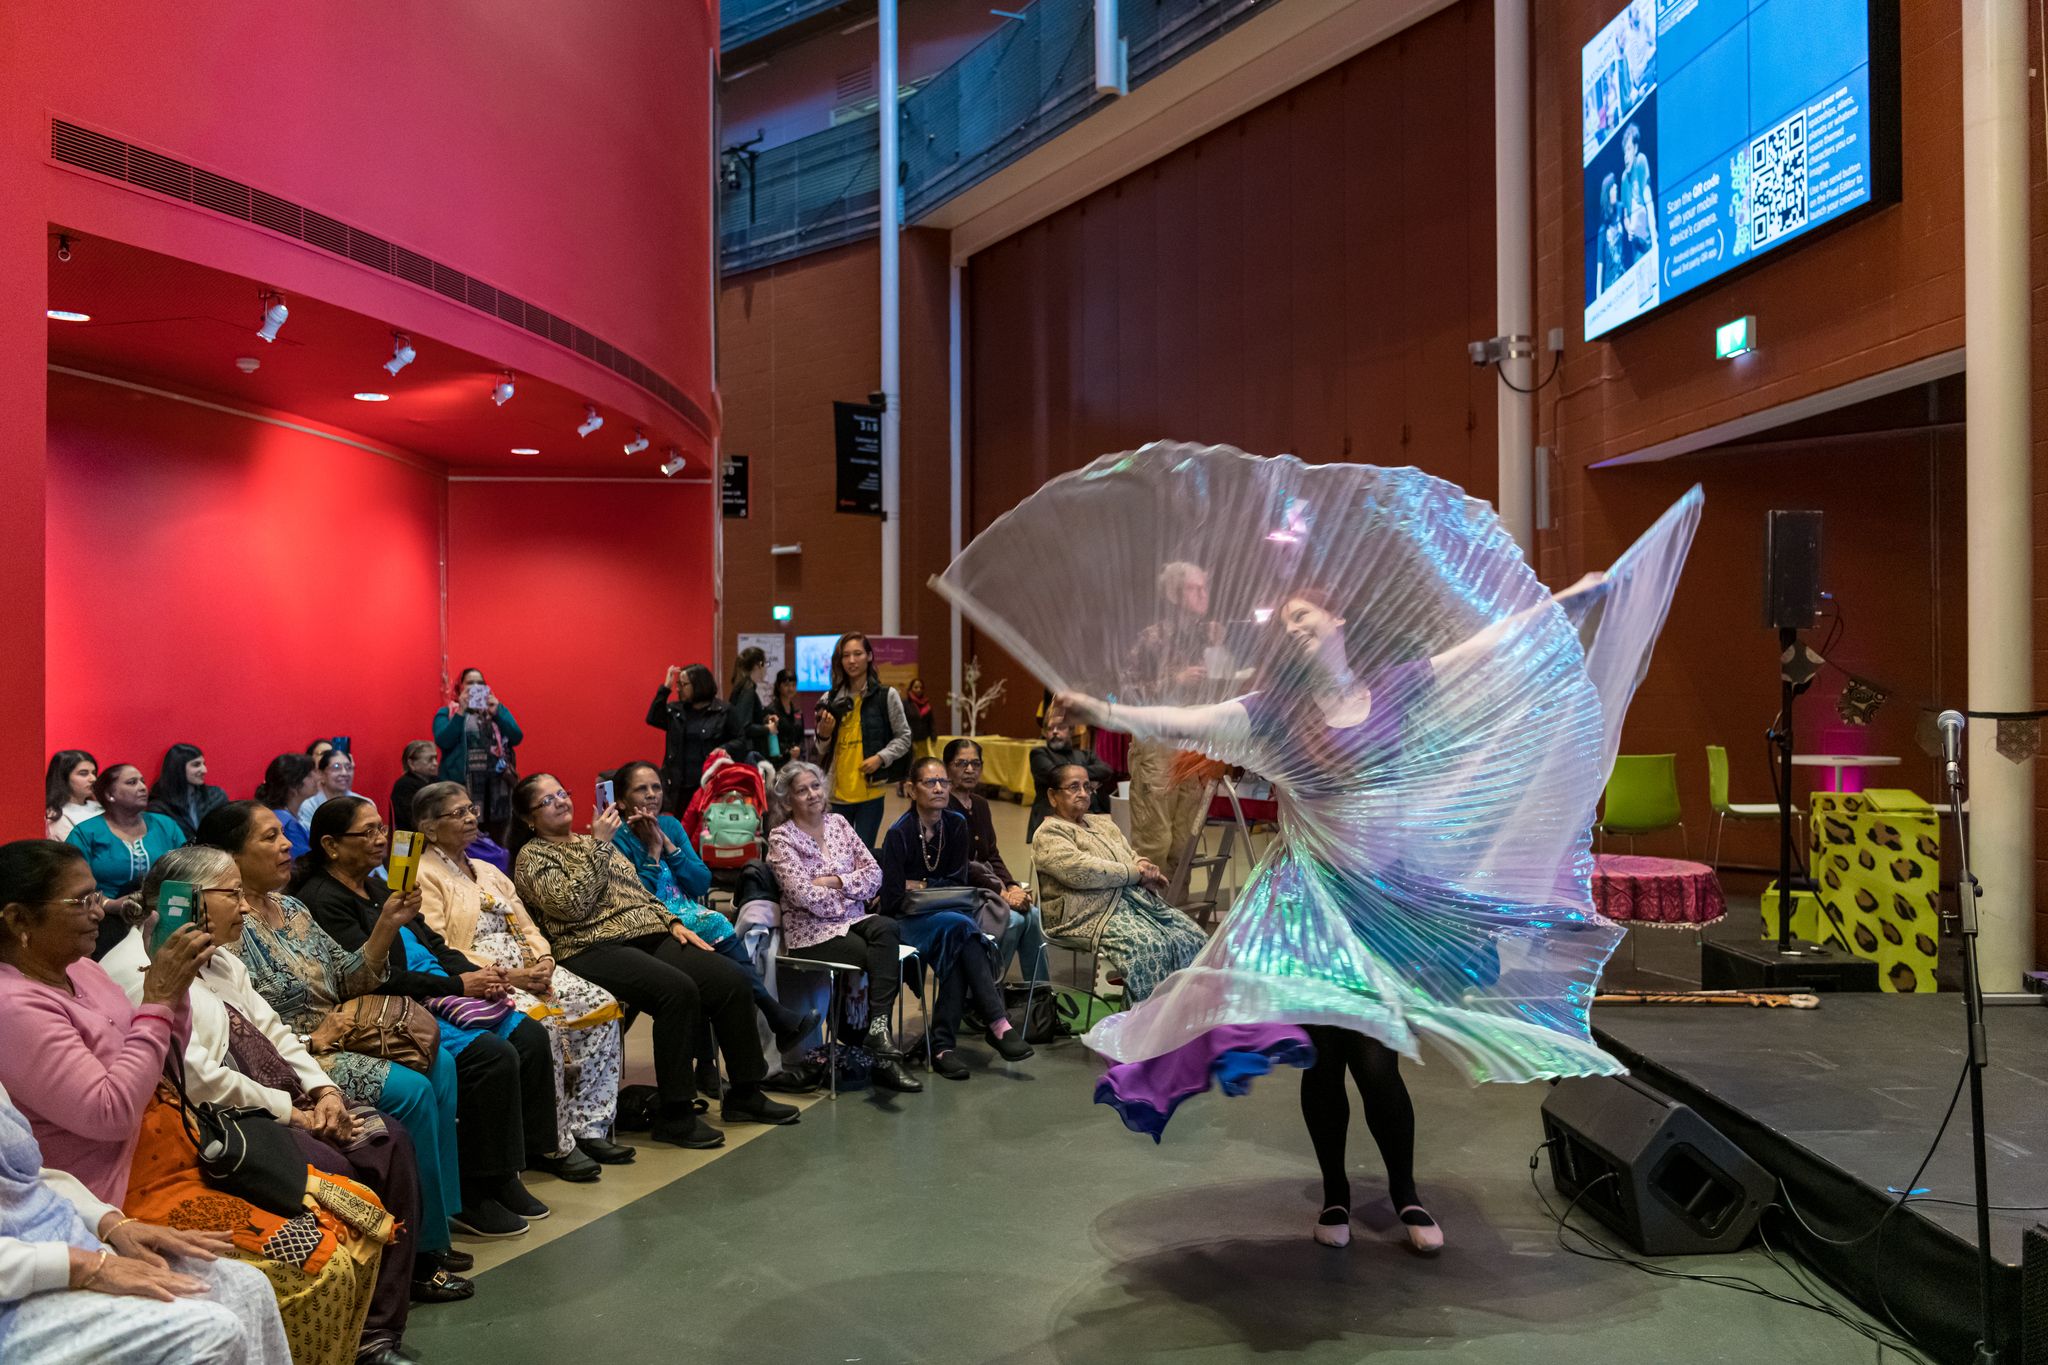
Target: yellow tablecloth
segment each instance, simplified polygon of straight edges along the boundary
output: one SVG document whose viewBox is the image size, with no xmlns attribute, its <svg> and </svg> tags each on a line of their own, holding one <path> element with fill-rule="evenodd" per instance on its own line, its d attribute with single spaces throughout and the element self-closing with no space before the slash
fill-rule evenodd
<svg viewBox="0 0 2048 1365">
<path fill-rule="evenodd" d="M 983 736 L 973 740 L 981 749 L 984 762 L 982 784 L 984 788 L 995 788 L 1010 792 L 1027 804 L 1035 798 L 1035 787 L 1031 775 L 1029 757 L 1040 741 Z M 954 736 L 938 736 L 917 746 L 917 756 L 943 757 L 943 750 Z"/>
</svg>

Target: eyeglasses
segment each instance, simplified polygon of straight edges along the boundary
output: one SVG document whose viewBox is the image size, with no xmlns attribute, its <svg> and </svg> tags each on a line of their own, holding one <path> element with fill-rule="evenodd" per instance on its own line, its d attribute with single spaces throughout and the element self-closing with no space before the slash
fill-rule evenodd
<svg viewBox="0 0 2048 1365">
<path fill-rule="evenodd" d="M 1060 786 L 1056 789 L 1071 794 L 1096 794 L 1100 789 L 1099 784 L 1092 782 L 1071 782 Z"/>
<path fill-rule="evenodd" d="M 54 906 L 74 906 L 89 910 L 96 909 L 104 909 L 108 902 L 108 898 L 96 891 L 80 897 L 54 899 L 43 903 Z"/>
<path fill-rule="evenodd" d="M 954 759 L 952 765 L 965 770 L 973 770 L 978 771 L 983 768 L 983 761 L 979 759 Z"/>
<path fill-rule="evenodd" d="M 462 805 L 448 808 L 429 818 L 440 819 L 461 819 L 478 814 L 478 809 L 474 804 L 466 803 Z"/>
<path fill-rule="evenodd" d="M 566 789 L 558 789 L 557 791 L 539 799 L 538 806 L 549 807 L 572 804 L 573 798 Z"/>
<path fill-rule="evenodd" d="M 231 897 L 234 901 L 245 905 L 250 904 L 256 899 L 240 888 L 204 888 L 195 893 L 202 899 L 208 896 L 220 896 Z"/>
<path fill-rule="evenodd" d="M 916 785 L 932 791 L 945 790 L 952 786 L 951 780 L 947 778 L 928 778 L 919 780 Z"/>
<path fill-rule="evenodd" d="M 337 837 L 374 839 L 389 834 L 389 827 L 380 822 L 361 830 L 354 830 Z"/>
</svg>

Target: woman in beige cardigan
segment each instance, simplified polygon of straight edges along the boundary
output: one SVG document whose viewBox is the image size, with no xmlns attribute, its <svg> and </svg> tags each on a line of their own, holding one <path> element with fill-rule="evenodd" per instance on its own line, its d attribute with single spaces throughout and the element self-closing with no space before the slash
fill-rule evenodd
<svg viewBox="0 0 2048 1365">
<path fill-rule="evenodd" d="M 511 880 L 494 865 L 468 857 L 465 850 L 478 831 L 478 812 L 466 787 L 453 781 L 424 786 L 414 799 L 411 821 L 430 841 L 418 867 L 423 917 L 453 948 L 480 964 L 501 970 L 512 989 L 512 1004 L 547 1028 L 555 1052 L 559 1151 L 573 1145 L 600 1164 L 631 1162 L 635 1149 L 610 1141 L 617 1108 L 622 1046 L 619 1005 L 608 991 L 556 965 L 551 946 L 521 902 Z"/>
<path fill-rule="evenodd" d="M 1094 787 L 1084 767 L 1073 763 L 1054 770 L 1046 794 L 1053 810 L 1030 841 L 1047 936 L 1092 939 L 1103 962 L 1124 980 L 1127 1004 L 1145 1000 L 1168 975 L 1188 965 L 1206 942 L 1202 929 L 1188 916 L 1166 904 L 1159 894 L 1167 879 L 1153 863 L 1138 855 L 1109 816 L 1089 813 Z"/>
</svg>

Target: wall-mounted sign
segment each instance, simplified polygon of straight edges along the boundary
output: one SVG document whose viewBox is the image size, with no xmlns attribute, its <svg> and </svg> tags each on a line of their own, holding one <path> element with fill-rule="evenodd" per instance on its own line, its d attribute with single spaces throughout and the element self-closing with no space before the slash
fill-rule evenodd
<svg viewBox="0 0 2048 1365">
<path fill-rule="evenodd" d="M 722 482 L 722 507 L 724 517 L 744 519 L 749 515 L 749 484 L 748 457 L 741 455 L 726 455 L 724 459 Z"/>
<path fill-rule="evenodd" d="M 864 404 L 834 402 L 837 477 L 836 486 L 836 511 L 879 516 L 882 511 L 881 488 L 881 409 Z"/>
</svg>

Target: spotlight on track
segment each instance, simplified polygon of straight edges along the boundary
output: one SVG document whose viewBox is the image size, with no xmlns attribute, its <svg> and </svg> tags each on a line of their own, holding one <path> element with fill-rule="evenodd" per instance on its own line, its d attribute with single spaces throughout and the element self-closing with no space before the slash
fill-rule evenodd
<svg viewBox="0 0 2048 1365">
<path fill-rule="evenodd" d="M 660 466 L 660 471 L 664 476 L 671 477 L 685 468 L 686 460 L 677 448 L 671 447 L 667 452 L 669 458 Z"/>
<path fill-rule="evenodd" d="M 391 375 L 395 376 L 416 359 L 416 352 L 408 337 L 403 334 L 394 334 L 394 349 L 391 357 L 383 366 Z"/>
<path fill-rule="evenodd" d="M 586 438 L 601 428 L 604 424 L 604 420 L 593 405 L 587 405 L 585 421 L 577 427 L 577 435 Z"/>
<path fill-rule="evenodd" d="M 277 292 L 266 292 L 259 297 L 264 306 L 262 316 L 262 324 L 257 333 L 260 338 L 268 343 L 275 341 L 279 331 L 288 319 L 289 313 L 284 297 Z"/>
<path fill-rule="evenodd" d="M 501 407 L 514 396 L 515 390 L 512 372 L 506 371 L 491 392 L 492 402 Z"/>
<path fill-rule="evenodd" d="M 634 438 L 623 446 L 624 453 L 629 456 L 637 454 L 647 449 L 650 443 L 642 431 L 636 429 Z"/>
</svg>

